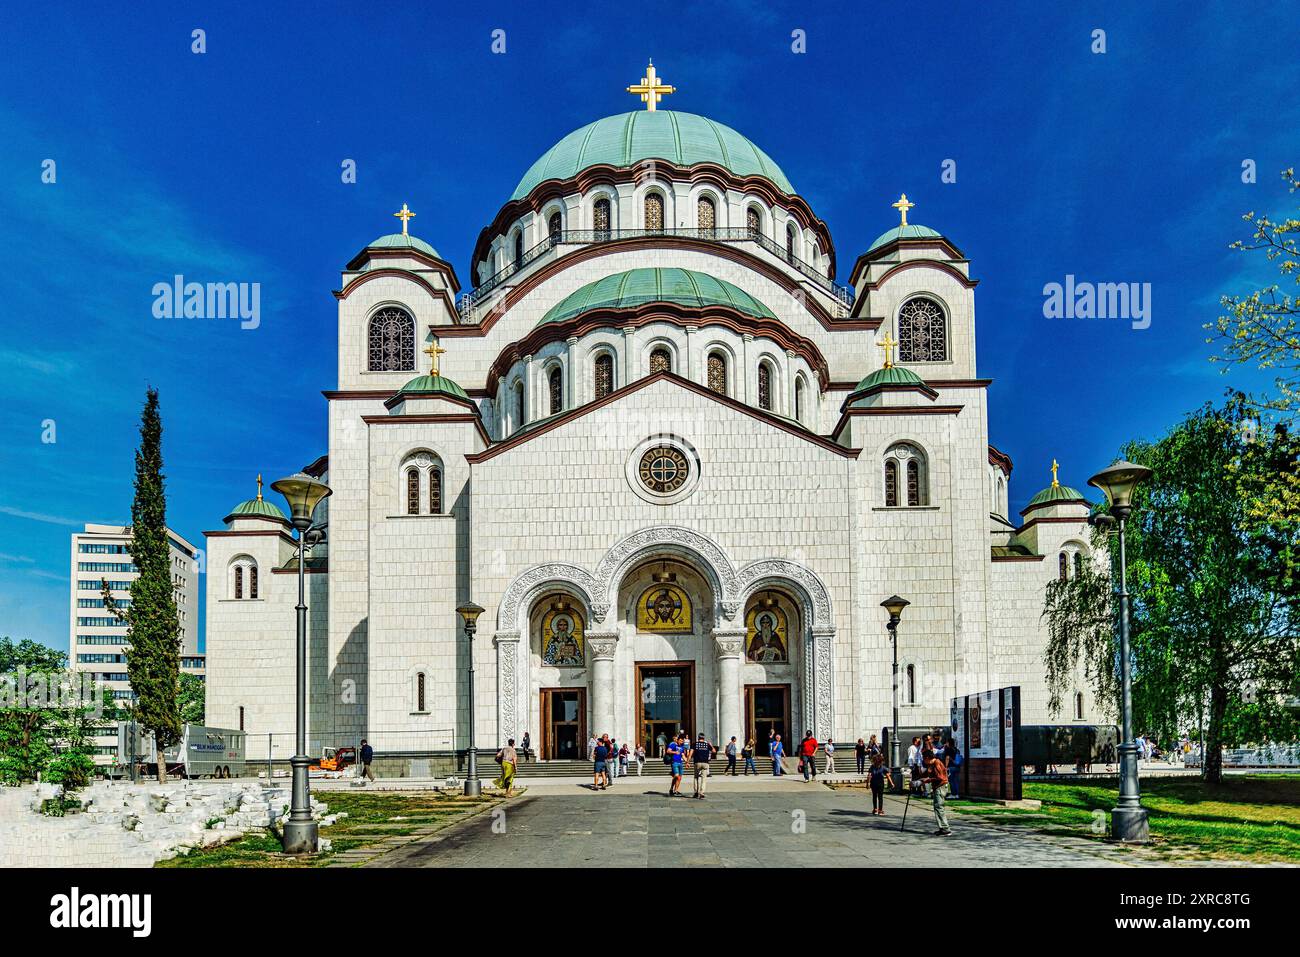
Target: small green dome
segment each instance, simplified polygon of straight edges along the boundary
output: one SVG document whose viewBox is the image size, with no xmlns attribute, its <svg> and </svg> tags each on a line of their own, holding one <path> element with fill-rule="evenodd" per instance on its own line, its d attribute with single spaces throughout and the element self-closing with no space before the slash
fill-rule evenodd
<svg viewBox="0 0 1300 957">
<path fill-rule="evenodd" d="M 752 317 L 775 319 L 775 315 L 765 304 L 731 283 L 700 272 L 678 268 L 636 268 L 610 275 L 580 288 L 566 297 L 548 311 L 538 325 L 563 321 L 595 309 L 628 309 L 655 302 L 669 302 L 692 308 L 702 308 L 713 305 L 727 306 Z"/>
<path fill-rule="evenodd" d="M 926 226 L 915 224 L 904 226 L 894 227 L 879 236 L 869 247 L 868 253 L 897 239 L 943 238 L 940 233 Z"/>
<path fill-rule="evenodd" d="M 468 401 L 468 396 L 459 384 L 445 376 L 425 374 L 409 381 L 400 390 L 399 394 L 444 394 Z"/>
<path fill-rule="evenodd" d="M 399 233 L 383 235 L 367 245 L 366 249 L 413 249 L 435 258 L 442 259 L 436 249 L 423 240 L 411 235 Z"/>
<path fill-rule="evenodd" d="M 276 505 L 260 497 L 237 504 L 227 519 L 239 517 L 264 517 L 280 521 L 287 522 L 285 515 Z"/>
<path fill-rule="evenodd" d="M 1063 485 L 1054 485 L 1043 489 L 1031 499 L 1025 510 L 1040 505 L 1065 502 L 1086 502 L 1085 496 L 1077 490 L 1071 487 Z"/>
<path fill-rule="evenodd" d="M 879 386 L 925 386 L 924 380 L 909 369 L 894 365 L 888 368 L 881 368 L 871 373 L 860 382 L 854 391 L 858 392 Z"/>
<path fill-rule="evenodd" d="M 794 194 L 794 188 L 776 163 L 751 141 L 731 128 L 696 114 L 664 110 L 641 110 L 603 118 L 571 132 L 543 154 L 526 172 L 513 193 L 512 201 L 524 197 L 541 182 L 553 179 L 569 179 L 588 167 L 603 164 L 625 169 L 647 159 L 661 159 L 683 167 L 706 162 L 722 166 L 739 176 L 757 175 L 767 178 L 786 194 Z"/>
</svg>

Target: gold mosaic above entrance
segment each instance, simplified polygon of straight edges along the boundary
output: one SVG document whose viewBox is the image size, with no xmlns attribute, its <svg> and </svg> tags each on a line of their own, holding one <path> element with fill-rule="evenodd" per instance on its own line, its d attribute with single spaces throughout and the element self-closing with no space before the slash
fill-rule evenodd
<svg viewBox="0 0 1300 957">
<path fill-rule="evenodd" d="M 689 597 L 676 585 L 659 583 L 649 588 L 638 602 L 637 625 L 639 630 L 654 632 L 690 632 L 693 626 L 692 609 Z"/>
</svg>

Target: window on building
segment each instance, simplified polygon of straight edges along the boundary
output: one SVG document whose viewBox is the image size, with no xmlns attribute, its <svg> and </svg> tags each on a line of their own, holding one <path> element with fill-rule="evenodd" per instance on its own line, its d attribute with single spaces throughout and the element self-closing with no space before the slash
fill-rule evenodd
<svg viewBox="0 0 1300 957">
<path fill-rule="evenodd" d="M 420 672 L 416 674 L 415 705 L 415 711 L 422 713 L 427 711 L 426 704 L 426 676 L 424 672 Z"/>
<path fill-rule="evenodd" d="M 643 205 L 644 229 L 653 232 L 661 232 L 664 228 L 664 217 L 665 209 L 663 196 L 656 192 L 650 192 L 645 195 Z"/>
<path fill-rule="evenodd" d="M 919 448 L 907 443 L 901 443 L 890 448 L 886 453 L 884 467 L 885 502 L 888 507 L 905 503 L 909 507 L 929 505 L 928 471 L 926 458 Z M 899 488 L 900 479 L 905 483 L 904 488 Z"/>
<path fill-rule="evenodd" d="M 746 210 L 746 227 L 753 236 L 759 235 L 761 231 L 761 219 L 757 207 L 750 205 Z"/>
<path fill-rule="evenodd" d="M 886 460 L 884 477 L 885 489 L 885 506 L 894 507 L 898 505 L 898 461 L 891 458 Z"/>
<path fill-rule="evenodd" d="M 772 374 L 771 367 L 764 362 L 759 364 L 757 372 L 758 398 L 759 407 L 770 412 L 773 408 L 772 385 Z"/>
<path fill-rule="evenodd" d="M 611 229 L 611 208 L 609 200 L 603 198 L 596 201 L 593 208 L 593 229 L 599 234 L 603 234 L 604 239 L 608 237 Z"/>
<path fill-rule="evenodd" d="M 914 665 L 908 664 L 905 670 L 905 678 L 904 699 L 906 704 L 915 704 L 917 700 L 916 691 L 916 669 Z"/>
<path fill-rule="evenodd" d="M 920 465 L 917 459 L 913 458 L 907 462 L 907 505 L 916 506 L 921 504 L 921 488 Z"/>
<path fill-rule="evenodd" d="M 708 235 L 712 235 L 716 226 L 716 208 L 713 200 L 706 196 L 701 196 L 697 202 L 697 226 Z"/>
<path fill-rule="evenodd" d="M 428 491 L 428 514 L 442 514 L 444 497 L 443 486 L 443 472 L 441 459 L 431 451 L 421 450 L 410 454 L 403 460 L 400 472 L 405 502 L 404 514 L 411 516 L 421 515 L 423 511 L 422 489 L 427 483 Z"/>
<path fill-rule="evenodd" d="M 614 375 L 612 354 L 602 352 L 594 361 L 593 373 L 594 383 L 594 398 L 601 399 L 613 392 Z"/>
<path fill-rule="evenodd" d="M 796 377 L 795 388 L 795 419 L 801 423 L 804 421 L 805 389 L 805 384 L 802 376 Z"/>
<path fill-rule="evenodd" d="M 420 510 L 420 470 L 415 466 L 408 468 L 406 475 L 406 494 L 407 500 L 406 515 L 418 515 Z"/>
<path fill-rule="evenodd" d="M 926 297 L 916 297 L 906 301 L 900 309 L 898 322 L 899 362 L 945 361 L 947 357 L 946 319 L 943 310 L 936 301 Z"/>
<path fill-rule="evenodd" d="M 237 565 L 234 569 L 234 598 L 237 600 L 242 600 L 244 596 L 244 571 L 243 567 Z"/>
<path fill-rule="evenodd" d="M 672 357 L 670 352 L 667 348 L 661 347 L 657 347 L 651 352 L 650 359 L 650 366 L 649 370 L 651 374 L 659 372 L 671 372 L 672 368 Z"/>
<path fill-rule="evenodd" d="M 524 387 L 522 381 L 515 383 L 514 392 L 514 427 L 516 430 L 522 427 L 525 422 L 525 414 Z"/>
<path fill-rule="evenodd" d="M 1082 692 L 1076 692 L 1074 698 L 1074 719 L 1080 721 L 1084 719 L 1084 696 Z"/>
<path fill-rule="evenodd" d="M 726 360 L 720 352 L 711 352 L 707 360 L 707 382 L 708 388 L 717 393 L 724 395 L 728 394 L 727 370 Z"/>
<path fill-rule="evenodd" d="M 248 555 L 241 555 L 232 560 L 230 567 L 230 575 L 229 596 L 237 600 L 252 599 L 258 598 L 257 562 Z"/>
<path fill-rule="evenodd" d="M 368 371 L 414 371 L 415 351 L 414 318 L 402 308 L 389 307 L 380 310 L 370 318 L 368 332 Z"/>
<path fill-rule="evenodd" d="M 258 569 L 255 564 L 249 567 L 249 595 L 250 599 L 258 599 Z"/>
<path fill-rule="evenodd" d="M 556 211 L 551 214 L 548 221 L 548 236 L 553 240 L 560 236 L 562 229 L 562 218 L 560 212 Z"/>
<path fill-rule="evenodd" d="M 435 466 L 430 469 L 429 478 L 429 514 L 438 515 L 443 513 L 443 473 L 441 469 Z"/>
<path fill-rule="evenodd" d="M 1058 557 L 1058 563 L 1059 579 L 1063 581 L 1068 579 L 1069 558 L 1065 552 L 1061 552 Z"/>
<path fill-rule="evenodd" d="M 524 242 L 522 229 L 515 233 L 513 244 L 513 264 L 516 269 L 521 268 L 523 264 L 524 252 Z"/>
<path fill-rule="evenodd" d="M 1083 556 L 1082 552 L 1075 552 L 1073 558 L 1074 575 L 1077 577 L 1081 576 L 1083 572 Z"/>
<path fill-rule="evenodd" d="M 786 235 L 786 255 L 788 260 L 793 261 L 796 259 L 796 248 L 797 240 L 795 227 L 792 225 L 788 225 Z"/>
<path fill-rule="evenodd" d="M 554 415 L 563 410 L 563 375 L 560 368 L 556 366 L 550 372 L 548 378 L 549 406 L 549 414 Z"/>
<path fill-rule="evenodd" d="M 245 710 L 244 706 L 239 706 L 238 711 L 238 726 L 240 731 L 245 731 Z"/>
</svg>

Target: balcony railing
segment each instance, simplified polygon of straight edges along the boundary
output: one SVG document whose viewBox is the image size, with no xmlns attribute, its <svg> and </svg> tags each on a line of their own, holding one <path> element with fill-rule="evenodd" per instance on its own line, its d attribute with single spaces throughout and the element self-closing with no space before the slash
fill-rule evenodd
<svg viewBox="0 0 1300 957">
<path fill-rule="evenodd" d="M 855 295 L 853 289 L 839 284 L 819 272 L 816 268 L 790 253 L 760 231 L 747 228 L 677 228 L 673 229 L 603 230 L 567 230 L 551 234 L 469 292 L 460 297 L 457 306 L 462 322 L 472 322 L 477 308 L 494 290 L 560 245 L 591 245 L 626 239 L 653 237 L 680 237 L 719 243 L 753 242 L 778 259 L 792 266 L 837 300 L 837 315 L 847 315 L 853 306 Z"/>
</svg>

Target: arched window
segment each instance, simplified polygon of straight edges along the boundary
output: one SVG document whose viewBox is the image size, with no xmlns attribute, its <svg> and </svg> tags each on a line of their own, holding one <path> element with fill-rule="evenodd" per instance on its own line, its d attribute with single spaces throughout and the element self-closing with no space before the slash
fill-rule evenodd
<svg viewBox="0 0 1300 957">
<path fill-rule="evenodd" d="M 241 565 L 234 568 L 234 597 L 237 601 L 243 599 L 243 595 L 244 577 L 243 578 L 244 569 Z"/>
<path fill-rule="evenodd" d="M 521 428 L 525 423 L 524 387 L 522 381 L 515 383 L 514 392 L 514 420 L 513 424 L 515 430 Z"/>
<path fill-rule="evenodd" d="M 415 689 L 415 712 L 423 713 L 427 711 L 426 702 L 426 676 L 424 672 L 420 672 L 416 674 Z"/>
<path fill-rule="evenodd" d="M 435 465 L 430 471 L 429 478 L 429 514 L 437 515 L 443 513 L 443 470 Z"/>
<path fill-rule="evenodd" d="M 413 371 L 415 367 L 415 351 L 414 318 L 402 308 L 386 307 L 375 313 L 369 321 L 368 334 L 368 371 Z"/>
<path fill-rule="evenodd" d="M 420 470 L 413 466 L 407 469 L 406 476 L 407 487 L 406 491 L 407 503 L 406 514 L 411 515 L 418 515 L 420 510 Z"/>
<path fill-rule="evenodd" d="M 603 198 L 596 201 L 593 208 L 593 229 L 600 235 L 596 238 L 608 238 L 611 228 L 611 207 L 608 199 Z"/>
<path fill-rule="evenodd" d="M 549 414 L 554 415 L 563 410 L 563 375 L 560 368 L 556 366 L 550 372 L 548 378 L 549 404 Z"/>
<path fill-rule="evenodd" d="M 235 600 L 258 599 L 258 591 L 257 562 L 248 555 L 241 555 L 232 560 L 230 567 L 230 575 L 229 596 Z"/>
<path fill-rule="evenodd" d="M 804 420 L 805 386 L 804 380 L 802 376 L 797 376 L 795 384 L 795 419 L 802 423 Z"/>
<path fill-rule="evenodd" d="M 553 240 L 557 239 L 562 231 L 562 218 L 560 212 L 556 211 L 551 214 L 548 221 L 548 237 Z"/>
<path fill-rule="evenodd" d="M 786 255 L 788 260 L 793 261 L 796 259 L 796 245 L 797 241 L 795 228 L 792 224 L 787 226 L 786 239 Z"/>
<path fill-rule="evenodd" d="M 771 411 L 773 407 L 772 390 L 772 376 L 771 367 L 765 361 L 759 364 L 757 372 L 758 398 L 759 407 L 764 410 Z"/>
<path fill-rule="evenodd" d="M 661 232 L 664 228 L 664 200 L 662 195 L 656 192 L 648 192 L 644 198 L 643 207 L 644 229 L 651 232 Z"/>
<path fill-rule="evenodd" d="M 1081 576 L 1083 572 L 1083 557 L 1082 552 L 1075 551 L 1073 558 L 1073 565 L 1075 578 Z"/>
<path fill-rule="evenodd" d="M 594 398 L 599 399 L 610 394 L 613 390 L 613 358 L 611 354 L 606 352 L 596 357 L 593 367 L 594 389 Z"/>
<path fill-rule="evenodd" d="M 707 359 L 707 387 L 718 394 L 728 395 L 727 372 L 726 360 L 720 352 L 711 352 Z"/>
<path fill-rule="evenodd" d="M 657 347 L 651 352 L 650 359 L 649 370 L 651 374 L 659 372 L 671 372 L 672 368 L 672 357 L 670 351 L 664 347 Z"/>
<path fill-rule="evenodd" d="M 884 467 L 885 501 L 887 507 L 905 503 L 908 507 L 925 506 L 930 502 L 927 464 L 924 454 L 917 448 L 907 443 L 901 443 L 890 448 L 886 453 Z M 904 489 L 899 488 L 900 479 L 906 484 Z"/>
<path fill-rule="evenodd" d="M 994 505 L 999 514 L 1003 514 L 1005 510 L 1003 503 L 1005 499 L 1005 480 L 999 475 L 997 483 L 996 499 Z"/>
<path fill-rule="evenodd" d="M 513 244 L 513 264 L 516 269 L 521 268 L 523 264 L 524 246 L 523 234 L 522 229 L 515 233 Z"/>
<path fill-rule="evenodd" d="M 706 196 L 700 196 L 697 202 L 697 224 L 699 229 L 704 231 L 706 235 L 712 235 L 716 226 L 716 208 L 713 200 Z"/>
<path fill-rule="evenodd" d="M 916 670 L 915 665 L 907 664 L 905 671 L 905 677 L 904 700 L 905 704 L 915 704 L 917 700 L 916 693 Z"/>
<path fill-rule="evenodd" d="M 746 210 L 746 227 L 752 236 L 757 236 L 761 231 L 761 218 L 757 207 L 750 205 Z"/>
<path fill-rule="evenodd" d="M 946 320 L 942 308 L 934 300 L 924 297 L 916 297 L 904 303 L 899 312 L 898 329 L 899 351 L 899 362 L 945 361 L 948 357 L 947 350 Z"/>
<path fill-rule="evenodd" d="M 1066 552 L 1061 552 L 1058 557 L 1059 580 L 1064 581 L 1068 579 L 1068 575 L 1069 561 Z"/>
<path fill-rule="evenodd" d="M 258 567 L 254 563 L 249 569 L 249 595 L 250 599 L 258 599 Z"/>
<path fill-rule="evenodd" d="M 1084 718 L 1084 696 L 1082 692 L 1076 692 L 1074 698 L 1074 719 L 1082 721 Z"/>
</svg>

